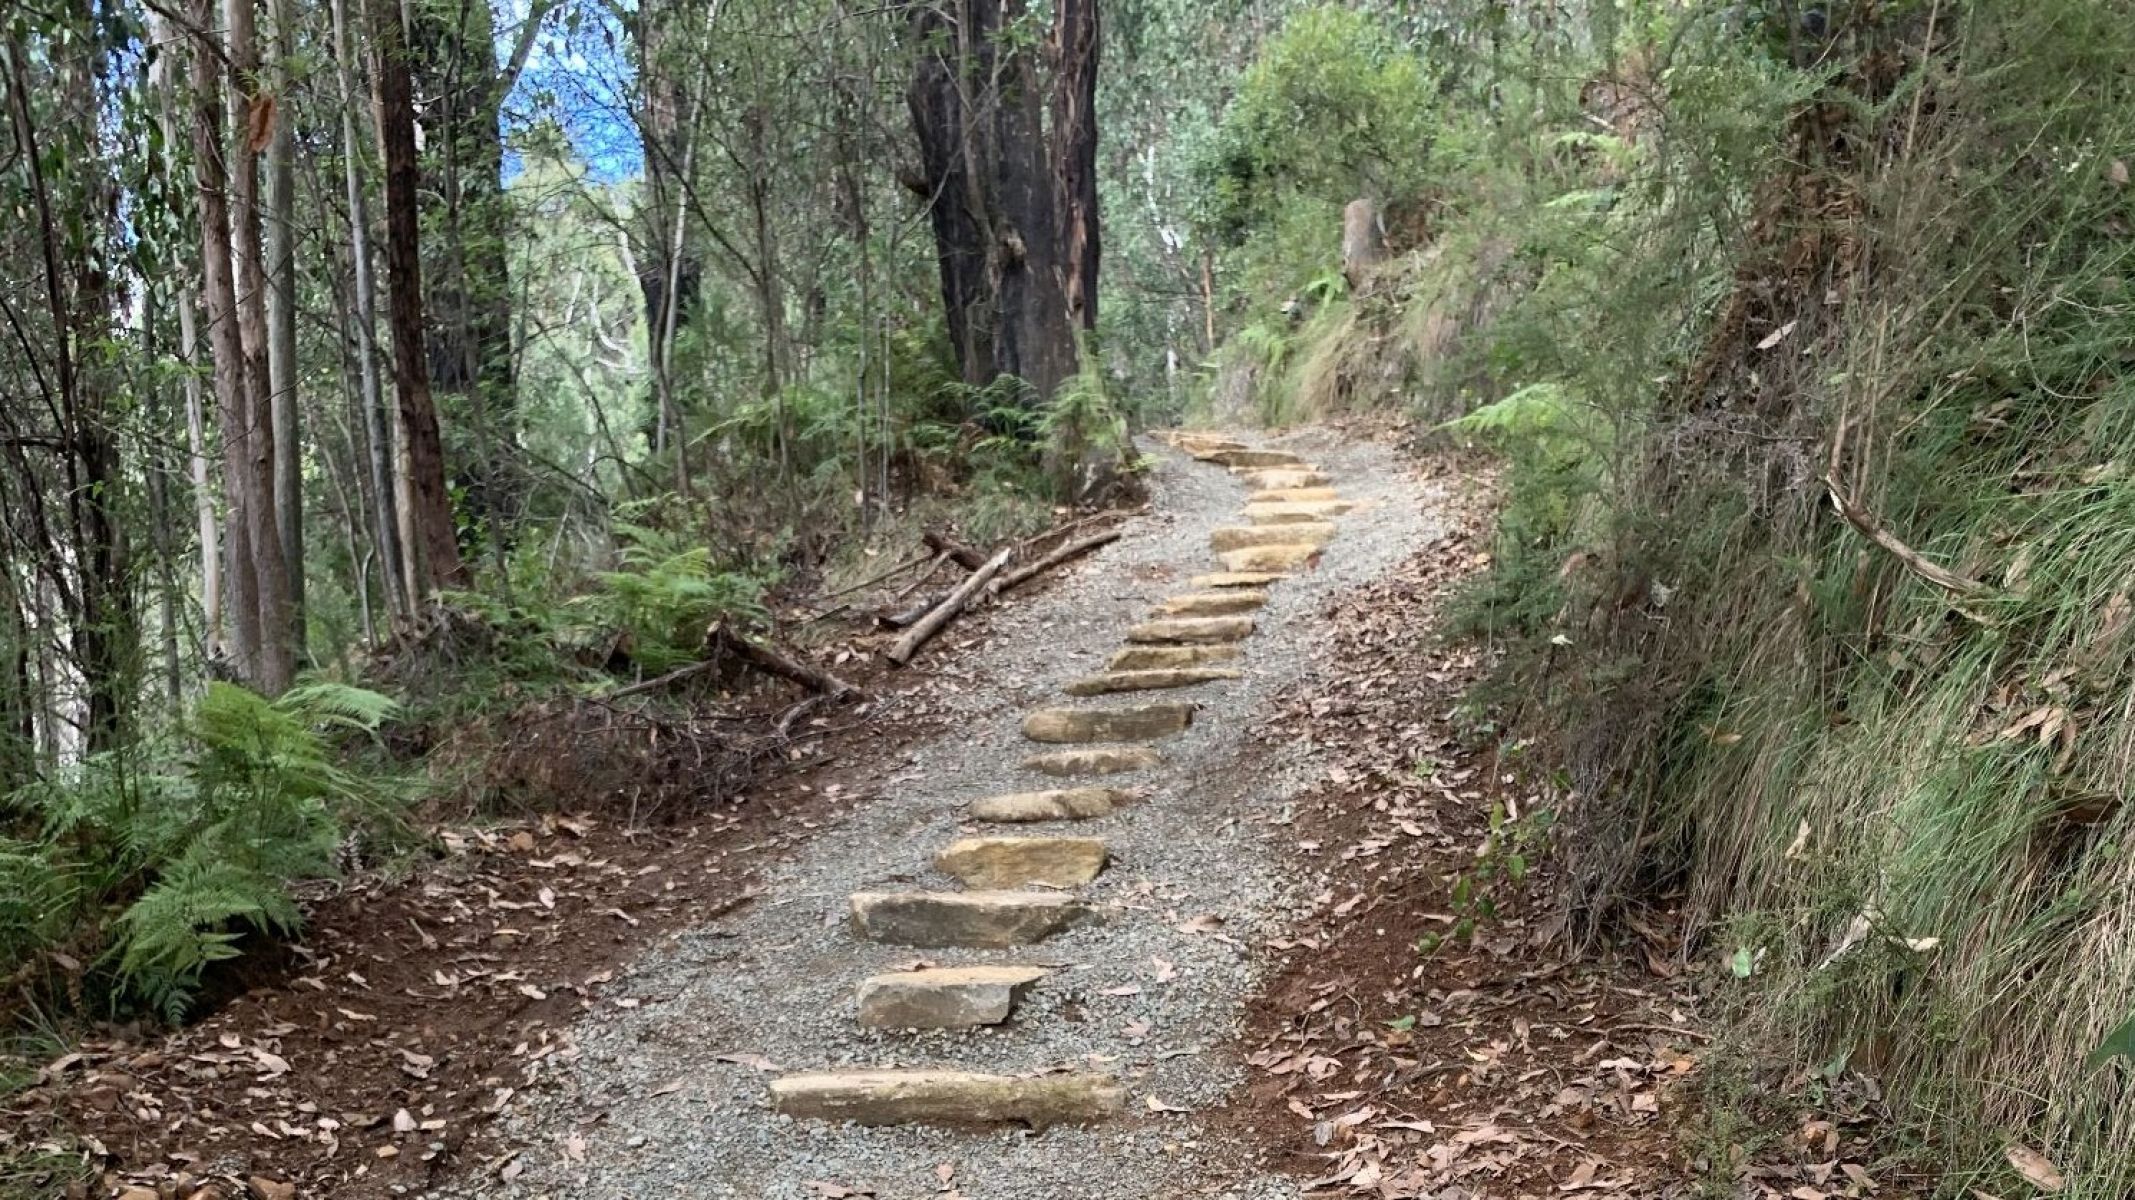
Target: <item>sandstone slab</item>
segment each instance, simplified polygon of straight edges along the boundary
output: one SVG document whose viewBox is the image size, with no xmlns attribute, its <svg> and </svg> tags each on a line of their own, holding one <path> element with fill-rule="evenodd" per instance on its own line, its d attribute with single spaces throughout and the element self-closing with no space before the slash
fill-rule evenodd
<svg viewBox="0 0 2135 1200">
<path fill-rule="evenodd" d="M 1304 461 L 1295 454 L 1287 451 L 1259 449 L 1233 449 L 1212 452 L 1208 457 L 1212 460 L 1234 468 L 1260 469 L 1267 468 L 1290 468 L 1302 466 Z"/>
<path fill-rule="evenodd" d="M 1218 556 L 1227 569 L 1238 572 L 1257 571 L 1295 571 L 1315 566 L 1322 549 L 1319 545 L 1299 543 L 1295 544 L 1256 546 L 1224 553 Z"/>
<path fill-rule="evenodd" d="M 969 805 L 969 816 L 976 821 L 992 823 L 1026 823 L 1060 820 L 1085 820 L 1105 816 L 1128 803 L 1132 796 L 1123 790 L 1099 787 L 1086 787 L 1000 795 L 983 798 Z"/>
<path fill-rule="evenodd" d="M 1090 696 L 1150 690 L 1162 690 L 1200 685 L 1207 683 L 1241 678 L 1243 673 L 1235 669 L 1215 667 L 1179 667 L 1105 672 L 1071 681 L 1063 688 L 1069 695 Z"/>
<path fill-rule="evenodd" d="M 1085 837 L 976 837 L 960 839 L 936 854 L 935 867 L 970 886 L 987 889 L 1017 888 L 1032 885 L 1071 887 L 1090 882 L 1103 870 L 1108 860 L 1107 846 L 1102 839 Z"/>
<path fill-rule="evenodd" d="M 1184 594 L 1167 599 L 1160 606 L 1160 612 L 1170 616 L 1208 616 L 1231 615 L 1251 611 L 1264 606 L 1268 598 L 1266 592 L 1254 589 L 1234 588 L 1225 590 Z"/>
<path fill-rule="evenodd" d="M 1261 526 L 1307 524 L 1321 522 L 1351 511 L 1354 506 L 1350 501 L 1329 501 L 1258 504 L 1249 503 L 1243 510 L 1250 525 Z"/>
<path fill-rule="evenodd" d="M 1107 662 L 1107 673 L 1125 673 L 1155 670 L 1184 670 L 1211 664 L 1234 662 L 1242 658 L 1242 648 L 1235 644 L 1194 644 L 1190 645 L 1148 645 L 1130 646 L 1115 652 Z"/>
<path fill-rule="evenodd" d="M 1338 530 L 1331 522 L 1311 522 L 1276 526 L 1234 526 L 1217 528 L 1210 533 L 1210 545 L 1218 553 L 1260 546 L 1291 544 L 1307 544 L 1323 546 L 1333 539 Z"/>
<path fill-rule="evenodd" d="M 1153 748 L 1145 746 L 1106 746 L 1038 754 L 1025 759 L 1020 765 L 1023 769 L 1058 777 L 1118 774 L 1153 768 L 1162 762 L 1162 755 Z"/>
<path fill-rule="evenodd" d="M 1119 709 L 1065 708 L 1037 710 L 1027 715 L 1021 725 L 1024 736 L 1033 741 L 1058 744 L 1092 742 L 1145 741 L 1181 733 L 1191 725 L 1196 706 L 1187 702 L 1160 702 Z"/>
<path fill-rule="evenodd" d="M 1153 620 L 1131 627 L 1126 639 L 1132 643 L 1223 643 L 1243 640 L 1253 632 L 1254 622 L 1250 616 L 1224 616 L 1216 617 L 1176 618 Z"/>
<path fill-rule="evenodd" d="M 1275 572 L 1231 572 L 1227 571 L 1194 576 L 1191 581 L 1193 587 L 1207 589 L 1219 589 L 1236 588 L 1263 589 L 1268 585 L 1282 581 L 1289 576 Z"/>
<path fill-rule="evenodd" d="M 1017 1077 L 942 1070 L 881 1070 L 789 1075 L 770 1083 L 770 1098 L 773 1111 L 790 1117 L 874 1125 L 921 1124 L 950 1126 L 1019 1123 L 1035 1127 L 1093 1121 L 1117 1114 L 1124 1105 L 1124 1090 L 1113 1076 L 1084 1072 L 1028 1077 Z"/>
<path fill-rule="evenodd" d="M 1273 488 L 1256 491 L 1248 496 L 1247 504 L 1322 502 L 1340 500 L 1340 496 L 1335 488 L 1323 486 L 1308 486 L 1310 487 Z"/>
<path fill-rule="evenodd" d="M 1238 472 L 1248 486 L 1257 490 L 1272 490 L 1328 486 L 1332 482 L 1330 477 L 1321 471 L 1309 468 L 1277 468 Z"/>
<path fill-rule="evenodd" d="M 868 941 L 927 948 L 953 947 L 1004 948 L 1035 943 L 1097 918 L 1096 910 L 1069 896 L 1053 892 L 973 891 L 939 892 L 855 893 L 849 904 L 854 935 Z"/>
<path fill-rule="evenodd" d="M 892 972 L 872 977 L 861 983 L 858 993 L 858 1020 L 864 1026 L 883 1028 L 964 1028 L 1003 1023 L 1031 989 L 1050 972 L 1046 968 L 1026 966 L 972 966 Z"/>
</svg>

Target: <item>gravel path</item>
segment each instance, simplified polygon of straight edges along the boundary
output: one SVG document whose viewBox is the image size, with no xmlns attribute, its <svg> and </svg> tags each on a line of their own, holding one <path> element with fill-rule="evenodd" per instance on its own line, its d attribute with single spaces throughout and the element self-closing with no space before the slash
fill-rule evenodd
<svg viewBox="0 0 2135 1200">
<path fill-rule="evenodd" d="M 682 934 L 651 952 L 607 993 L 647 998 L 631 1010 L 607 1004 L 572 1033 L 577 1049 L 547 1085 L 520 1094 L 503 1118 L 505 1135 L 525 1148 L 512 1162 L 432 1195 L 532 1197 L 939 1197 L 951 1185 L 968 1200 L 1047 1200 L 1091 1196 L 1295 1195 L 1275 1178 L 1244 1193 L 1205 1192 L 1198 1179 L 1237 1176 L 1239 1150 L 1199 1133 L 1193 1112 L 1217 1102 L 1240 1075 L 1229 1044 L 1258 969 L 1256 947 L 1297 905 L 1279 834 L 1285 797 L 1316 774 L 1310 746 L 1278 747 L 1243 770 L 1235 760 L 1263 704 L 1316 657 L 1325 631 L 1315 619 L 1329 598 L 1390 568 L 1440 532 L 1430 488 L 1412 479 L 1389 449 L 1315 430 L 1249 444 L 1294 450 L 1326 471 L 1346 498 L 1358 501 L 1317 570 L 1276 585 L 1245 653 L 1245 679 L 1171 692 L 1068 702 L 1059 686 L 1098 669 L 1129 628 L 1196 574 L 1220 569 L 1206 545 L 1210 529 L 1239 522 L 1246 489 L 1224 470 L 1154 446 L 1153 511 L 1127 525 L 1124 538 L 1073 566 L 1041 596 L 993 613 L 982 647 L 959 663 L 938 664 L 926 701 L 953 714 L 954 730 L 895 760 L 871 765 L 870 801 L 771 872 L 760 900 L 734 915 Z M 1146 799 L 1099 821 L 982 830 L 1006 834 L 1103 836 L 1113 865 L 1083 894 L 1111 910 L 1110 920 L 1019 951 L 916 950 L 857 942 L 845 928 L 846 899 L 853 891 L 956 887 L 929 867 L 934 853 L 959 835 L 962 805 L 986 795 L 1063 785 L 1015 767 L 1034 747 L 1019 735 L 1020 715 L 1034 707 L 1072 703 L 1104 706 L 1189 697 L 1203 706 L 1189 733 L 1164 742 L 1160 769 L 1106 780 L 1146 791 Z M 787 1071 L 864 1066 L 941 1067 L 1016 1073 L 1070 1065 L 1115 1072 L 1129 1087 L 1129 1112 L 1095 1127 L 1040 1132 L 837 1127 L 773 1117 L 764 1105 L 767 1062 Z M 863 977 L 923 958 L 933 963 L 1034 962 L 1057 966 L 1008 1025 L 979 1031 L 864 1031 L 853 1019 L 853 989 Z"/>
</svg>

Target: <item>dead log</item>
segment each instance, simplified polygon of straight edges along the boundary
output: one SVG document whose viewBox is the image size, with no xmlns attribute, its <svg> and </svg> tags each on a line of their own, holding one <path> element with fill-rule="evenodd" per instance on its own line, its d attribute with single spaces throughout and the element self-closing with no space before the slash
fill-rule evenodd
<svg viewBox="0 0 2135 1200">
<path fill-rule="evenodd" d="M 997 596 L 1055 567 L 1118 539 L 1121 535 L 1119 529 L 1105 531 L 1063 544 L 1044 556 L 1000 576 L 989 588 L 989 594 Z"/>
<path fill-rule="evenodd" d="M 1012 554 L 1012 549 L 1004 548 L 980 566 L 936 607 L 899 638 L 885 656 L 896 666 L 906 665 L 922 645 L 962 611 L 970 599 L 988 584 L 1003 568 Z"/>
<path fill-rule="evenodd" d="M 930 549 L 949 557 L 967 570 L 976 571 L 987 561 L 987 556 L 979 550 L 936 531 L 929 530 L 922 533 L 922 541 Z"/>
<path fill-rule="evenodd" d="M 832 699 L 862 696 L 860 689 L 830 673 L 815 667 L 772 646 L 736 634 L 722 623 L 716 623 L 707 631 L 706 648 L 715 657 L 720 653 L 729 654 L 763 671 L 809 688 Z"/>
</svg>

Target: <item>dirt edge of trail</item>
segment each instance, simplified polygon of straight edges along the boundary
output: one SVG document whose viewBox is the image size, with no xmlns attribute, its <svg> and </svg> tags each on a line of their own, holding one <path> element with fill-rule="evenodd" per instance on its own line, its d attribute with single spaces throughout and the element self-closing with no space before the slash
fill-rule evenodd
<svg viewBox="0 0 2135 1200">
<path fill-rule="evenodd" d="M 1525 744 L 1502 741 L 1472 698 L 1489 665 L 1487 649 L 1445 637 L 1449 610 L 1463 586 L 1487 569 L 1494 511 L 1487 466 L 1437 457 L 1426 472 L 1463 472 L 1478 481 L 1448 514 L 1448 534 L 1384 577 L 1331 599 L 1324 619 L 1336 630 L 1332 654 L 1288 688 L 1252 741 L 1261 747 L 1307 740 L 1319 747 L 1326 774 L 1301 795 L 1284 835 L 1313 876 L 1311 911 L 1264 947 L 1272 959 L 1251 1004 L 1240 1051 L 1247 1080 L 1209 1120 L 1210 1133 L 1247 1149 L 1233 1186 L 1273 1169 L 1291 1177 L 1306 1196 L 1449 1200 L 1487 1197 L 1732 1195 L 1806 1200 L 1921 1195 L 1933 1189 L 1906 1165 L 1881 1155 L 1889 1120 L 1872 1081 L 1853 1074 L 1815 1080 L 1787 1073 L 1751 1047 L 1714 1040 L 1729 974 L 1718 962 L 1686 962 L 1673 913 L 1659 908 L 1621 944 L 1584 949 L 1568 945 L 1548 843 L 1547 812 L 1567 802 Z"/>
</svg>

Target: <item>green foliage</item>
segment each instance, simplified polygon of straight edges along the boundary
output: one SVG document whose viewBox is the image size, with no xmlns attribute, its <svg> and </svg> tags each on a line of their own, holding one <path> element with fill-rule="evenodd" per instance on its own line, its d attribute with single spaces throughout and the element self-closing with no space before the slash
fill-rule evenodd
<svg viewBox="0 0 2135 1200">
<path fill-rule="evenodd" d="M 569 607 L 592 631 L 618 631 L 626 638 L 630 658 L 645 670 L 657 673 L 700 657 L 707 628 L 719 621 L 745 628 L 754 627 L 766 620 L 763 579 L 743 572 L 715 570 L 711 551 L 685 534 L 628 524 L 619 526 L 621 569 L 597 575 L 597 590 L 572 602 Z"/>
<path fill-rule="evenodd" d="M 1193 167 L 1200 194 L 1198 224 L 1226 243 L 1236 244 L 1269 225 L 1275 210 L 1294 199 L 1306 197 L 1334 210 L 1358 196 L 1407 196 L 1421 183 L 1434 129 L 1434 88 L 1417 57 L 1377 16 L 1345 6 L 1326 5 L 1297 12 L 1267 44 L 1239 82 L 1237 93 Z"/>
<path fill-rule="evenodd" d="M 342 739 L 370 735 L 398 709 L 379 693 L 330 682 L 303 683 L 272 702 L 233 684 L 212 682 L 185 722 L 183 742 L 146 764 L 109 757 L 92 760 L 72 780 L 34 785 L 9 798 L 10 806 L 42 823 L 41 839 L 0 842 L 0 969 L 10 969 L 52 946 L 99 947 L 113 1005 L 140 1002 L 169 1019 L 181 1017 L 211 966 L 237 956 L 250 935 L 290 935 L 302 924 L 291 885 L 336 873 L 335 856 L 352 819 L 387 820 L 395 810 L 390 781 L 349 771 Z"/>
</svg>

